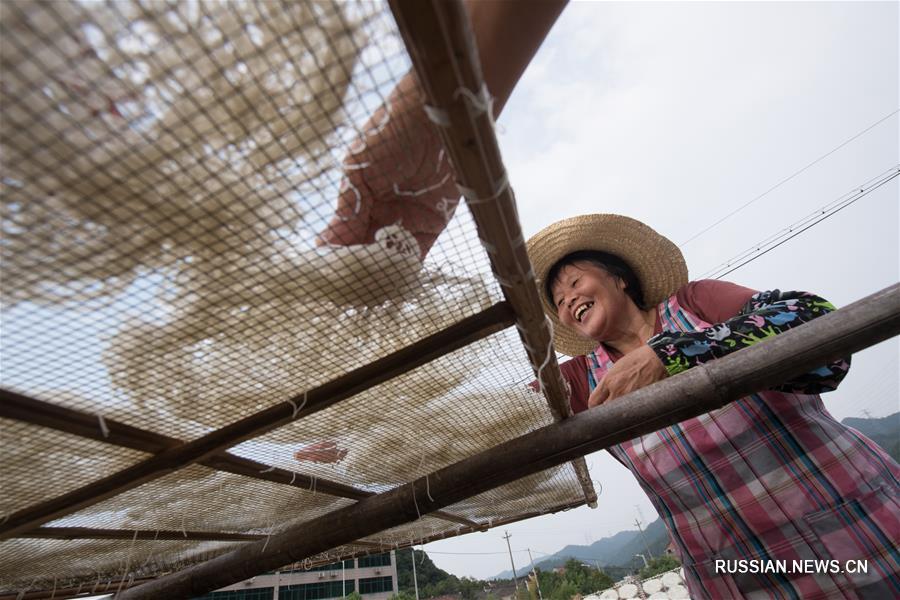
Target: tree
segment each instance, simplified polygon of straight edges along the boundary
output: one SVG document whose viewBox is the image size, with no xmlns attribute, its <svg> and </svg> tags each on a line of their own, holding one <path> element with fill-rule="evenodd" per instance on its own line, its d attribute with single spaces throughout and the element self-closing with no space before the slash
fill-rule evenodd
<svg viewBox="0 0 900 600">
<path fill-rule="evenodd" d="M 651 559 L 644 568 L 640 570 L 639 575 L 640 579 L 645 579 L 673 569 L 677 567 L 681 564 L 677 558 L 671 555 L 663 555 L 663 556 Z"/>
<path fill-rule="evenodd" d="M 543 597 L 550 600 L 569 600 L 577 594 L 586 595 L 612 586 L 613 580 L 604 572 L 574 559 L 567 559 L 562 573 L 537 571 L 538 579 Z"/>
</svg>

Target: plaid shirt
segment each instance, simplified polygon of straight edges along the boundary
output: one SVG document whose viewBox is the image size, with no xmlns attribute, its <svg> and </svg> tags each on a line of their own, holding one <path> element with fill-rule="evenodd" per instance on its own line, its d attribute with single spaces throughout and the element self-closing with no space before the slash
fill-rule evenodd
<svg viewBox="0 0 900 600">
<path fill-rule="evenodd" d="M 839 423 L 826 411 L 818 394 L 795 392 L 833 389 L 848 365 L 840 361 L 779 388 L 746 397 L 722 408 L 612 448 L 613 455 L 633 472 L 663 519 L 681 557 L 691 598 L 900 598 L 900 467 L 877 446 L 854 430 Z M 695 344 L 717 340 L 705 359 L 711 359 L 742 346 L 725 343 L 721 324 L 713 326 L 681 307 L 674 295 L 658 307 L 663 332 L 649 342 L 668 366 L 678 364 L 682 370 L 705 360 Z M 808 295 L 786 295 L 775 292 L 755 295 L 741 315 L 726 323 L 739 339 L 751 339 L 747 328 L 804 320 L 774 316 L 788 310 L 801 312 L 822 300 Z M 587 356 L 591 389 L 614 363 L 602 345 Z M 847 561 L 867 560 L 866 573 L 849 573 Z M 813 299 L 801 307 L 797 298 Z M 794 562 L 808 560 L 838 562 L 818 563 Z"/>
</svg>

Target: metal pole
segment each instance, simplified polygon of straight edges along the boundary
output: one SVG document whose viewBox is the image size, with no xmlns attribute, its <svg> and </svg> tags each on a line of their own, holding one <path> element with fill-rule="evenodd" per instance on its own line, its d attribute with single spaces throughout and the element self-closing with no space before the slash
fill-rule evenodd
<svg viewBox="0 0 900 600">
<path fill-rule="evenodd" d="M 411 547 L 411 554 L 412 568 L 414 583 L 415 596 L 416 600 L 419 600 L 419 595 L 417 583 L 417 578 L 415 562 L 415 551 L 414 547 Z"/>
<path fill-rule="evenodd" d="M 652 555 L 649 548 L 646 537 L 645 537 L 643 529 L 642 529 L 640 520 L 636 518 L 635 523 L 639 530 L 646 552 L 652 559 Z"/>
<path fill-rule="evenodd" d="M 538 592 L 539 600 L 543 600 L 542 595 L 540 588 L 538 574 L 537 574 L 530 548 L 529 547 L 528 553 L 532 568 L 532 573 L 533 571 L 536 586 Z"/>
<path fill-rule="evenodd" d="M 509 541 L 510 535 L 507 531 L 503 532 L 506 534 L 503 539 L 505 539 L 507 542 L 512 568 L 514 582 L 516 591 L 518 597 L 518 591 L 519 591 L 516 573 L 516 569 L 514 564 L 513 557 L 511 550 L 510 542 Z"/>
</svg>

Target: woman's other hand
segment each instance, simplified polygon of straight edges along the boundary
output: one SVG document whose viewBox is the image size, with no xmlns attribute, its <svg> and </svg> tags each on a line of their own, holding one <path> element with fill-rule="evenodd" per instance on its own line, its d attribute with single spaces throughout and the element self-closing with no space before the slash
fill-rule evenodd
<svg viewBox="0 0 900 600">
<path fill-rule="evenodd" d="M 665 367 L 650 346 L 644 345 L 620 358 L 606 374 L 591 394 L 588 402 L 589 409 L 666 378 L 668 374 Z"/>
<path fill-rule="evenodd" d="M 303 446 L 294 453 L 295 460 L 302 462 L 310 462 L 331 464 L 340 462 L 347 454 L 349 450 L 339 447 L 335 441 L 324 441 Z"/>
</svg>

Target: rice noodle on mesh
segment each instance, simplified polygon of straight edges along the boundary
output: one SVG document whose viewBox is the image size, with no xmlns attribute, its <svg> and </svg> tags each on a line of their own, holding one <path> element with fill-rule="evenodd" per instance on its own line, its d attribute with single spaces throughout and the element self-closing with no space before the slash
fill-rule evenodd
<svg viewBox="0 0 900 600">
<path fill-rule="evenodd" d="M 0 91 L 8 134 L 1 137 L 4 174 L 2 255 L 4 276 L 21 280 L 18 286 L 4 286 L 4 302 L 82 302 L 124 290 L 140 274 L 155 270 L 179 278 L 181 301 L 190 303 L 196 291 L 228 286 L 250 257 L 260 266 L 283 250 L 284 231 L 294 229 L 306 210 L 291 192 L 335 163 L 330 153 L 361 42 L 358 20 L 343 13 L 339 5 L 287 1 L 246 3 L 117 2 L 112 10 L 100 3 L 19 3 L 17 11 L 4 11 L 5 27 L 17 34 L 0 39 L 3 79 Z M 64 25 L 67 32 L 49 43 L 44 36 Z"/>
</svg>

